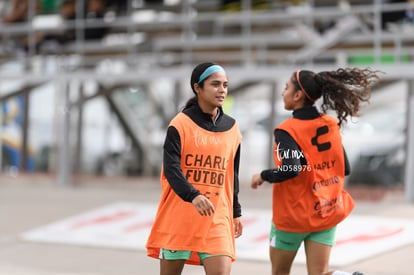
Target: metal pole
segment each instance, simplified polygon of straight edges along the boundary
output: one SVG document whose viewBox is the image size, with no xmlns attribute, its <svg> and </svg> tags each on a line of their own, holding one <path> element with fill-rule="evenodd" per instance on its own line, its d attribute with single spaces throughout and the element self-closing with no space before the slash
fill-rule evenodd
<svg viewBox="0 0 414 275">
<path fill-rule="evenodd" d="M 190 0 L 186 0 L 182 2 L 182 15 L 183 13 L 185 19 L 182 24 L 183 37 L 186 42 L 182 56 L 182 60 L 183 60 L 185 64 L 191 64 L 192 62 L 193 43 L 194 37 L 193 25 L 192 20 L 194 15 L 193 14 L 194 10 L 193 12 L 192 4 Z"/>
<path fill-rule="evenodd" d="M 244 41 L 242 47 L 242 52 L 241 61 L 242 65 L 247 65 L 250 63 L 251 47 L 251 39 L 250 39 L 252 31 L 251 13 L 251 9 L 252 5 L 251 0 L 243 0 L 242 3 L 242 11 L 241 16 L 243 16 L 243 19 L 241 25 L 242 30 L 243 40 Z"/>
<path fill-rule="evenodd" d="M 277 81 L 273 81 L 271 84 L 271 96 L 270 101 L 271 107 L 269 123 L 268 127 L 269 131 L 269 148 L 268 152 L 270 152 L 268 156 L 268 167 L 274 167 L 273 150 L 274 139 L 273 130 L 276 126 L 276 119 L 275 121 L 276 115 L 276 109 L 275 107 L 277 99 L 277 90 L 278 84 L 277 86 Z"/>
<path fill-rule="evenodd" d="M 375 0 L 374 3 L 374 31 L 375 35 L 374 40 L 374 57 L 375 63 L 379 64 L 381 63 L 382 39 L 381 40 L 382 29 L 381 20 L 382 22 L 381 7 L 381 0 Z"/>
<path fill-rule="evenodd" d="M 29 56 L 33 56 L 36 52 L 36 35 L 32 24 L 33 19 L 37 13 L 36 8 L 37 10 L 37 4 L 35 0 L 31 0 L 27 2 L 28 8 L 28 22 L 30 22 L 30 24 L 28 26 L 28 34 L 27 32 L 28 38 L 29 46 L 28 48 L 29 52 Z"/>
<path fill-rule="evenodd" d="M 76 136 L 76 142 L 74 155 L 73 170 L 76 174 L 81 172 L 82 156 L 83 141 L 82 140 L 83 132 L 84 124 L 83 126 L 84 112 L 84 87 L 83 83 L 77 83 L 79 92 L 79 100 L 80 104 L 78 105 L 77 116 L 77 124 L 76 129 L 77 127 Z"/>
<path fill-rule="evenodd" d="M 3 172 L 3 162 L 2 158 L 3 152 L 3 146 L 1 136 L 2 138 L 3 122 L 3 104 L 5 104 L 5 102 L 4 101 L 0 101 L 0 173 Z"/>
<path fill-rule="evenodd" d="M 408 92 L 407 109 L 407 124 L 406 147 L 406 152 L 405 173 L 405 193 L 406 201 L 410 203 L 414 203 L 414 143 L 414 80 L 409 79 L 409 88 Z"/>
<path fill-rule="evenodd" d="M 76 43 L 76 49 L 78 54 L 84 54 L 84 42 L 85 38 L 84 35 L 86 27 L 86 23 L 85 16 L 86 13 L 85 8 L 85 0 L 78 0 L 80 1 L 76 1 L 76 12 L 75 23 Z"/>
<path fill-rule="evenodd" d="M 22 132 L 21 156 L 20 161 L 20 169 L 22 172 L 26 172 L 28 167 L 27 168 L 28 152 L 28 140 L 29 118 L 29 112 L 30 100 L 29 91 L 28 91 L 23 94 L 23 121 L 21 126 Z"/>
<path fill-rule="evenodd" d="M 65 80 L 61 79 L 60 88 L 61 86 L 61 108 L 59 112 L 59 123 L 58 127 L 61 131 L 58 131 L 59 138 L 58 139 L 58 169 L 57 171 L 58 185 L 63 186 L 71 186 L 70 175 L 71 170 L 70 151 L 69 131 L 70 123 L 70 116 L 69 93 L 69 83 Z"/>
</svg>

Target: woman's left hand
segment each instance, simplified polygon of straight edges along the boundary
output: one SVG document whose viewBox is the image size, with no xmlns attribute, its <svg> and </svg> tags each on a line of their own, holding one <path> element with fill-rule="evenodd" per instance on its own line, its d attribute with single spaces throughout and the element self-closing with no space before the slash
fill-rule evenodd
<svg viewBox="0 0 414 275">
<path fill-rule="evenodd" d="M 243 231 L 243 225 L 241 219 L 241 217 L 237 217 L 239 218 L 234 218 L 234 230 L 235 238 L 237 238 L 241 236 Z"/>
</svg>

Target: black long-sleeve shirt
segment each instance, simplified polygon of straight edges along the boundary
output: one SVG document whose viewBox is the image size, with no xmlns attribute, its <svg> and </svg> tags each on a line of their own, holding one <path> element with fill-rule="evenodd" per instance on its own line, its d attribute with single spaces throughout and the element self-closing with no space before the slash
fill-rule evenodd
<svg viewBox="0 0 414 275">
<path fill-rule="evenodd" d="M 296 177 L 299 173 L 299 171 L 283 171 L 276 169 L 268 169 L 262 171 L 261 174 L 262 179 L 268 182 L 273 183 L 277 183 Z M 295 140 L 284 130 L 276 129 L 275 132 L 275 140 L 278 142 L 279 146 L 285 150 L 296 151 L 300 151 L 299 147 Z M 305 120 L 311 120 L 321 116 L 315 106 L 310 108 L 303 108 L 293 111 L 293 117 L 298 119 Z M 307 163 L 306 159 L 303 157 L 299 158 L 282 158 L 282 166 L 287 166 L 296 167 L 300 165 L 306 165 Z M 350 165 L 344 148 L 345 171 L 345 175 L 350 175 Z"/>
<path fill-rule="evenodd" d="M 168 127 L 164 144 L 163 157 L 164 174 L 175 193 L 187 202 L 191 202 L 197 196 L 201 192 L 188 182 L 184 175 L 180 165 L 181 163 L 181 146 L 180 137 L 177 129 L 172 126 Z M 200 127 L 209 131 L 216 132 L 223 132 L 229 130 L 234 125 L 235 120 L 229 116 L 223 113 L 222 109 L 219 107 L 219 113 L 216 119 L 213 122 L 211 115 L 203 112 L 199 106 L 195 104 L 183 110 L 183 113 L 189 117 Z M 239 187 L 239 179 L 240 147 L 242 146 L 239 145 L 234 161 L 234 186 L 233 209 L 233 217 L 241 217 L 241 206 L 238 199 Z"/>
</svg>

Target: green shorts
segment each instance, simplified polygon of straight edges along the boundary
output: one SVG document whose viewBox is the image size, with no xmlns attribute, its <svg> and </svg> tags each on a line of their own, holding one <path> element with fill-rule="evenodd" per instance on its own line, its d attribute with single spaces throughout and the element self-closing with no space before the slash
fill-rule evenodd
<svg viewBox="0 0 414 275">
<path fill-rule="evenodd" d="M 278 230 L 275 227 L 272 221 L 270 236 L 269 241 L 270 239 L 270 246 L 283 250 L 290 251 L 294 251 L 298 250 L 301 244 L 305 240 L 309 240 L 330 246 L 334 246 L 335 242 L 336 226 L 329 229 L 316 232 L 302 233 L 297 233 Z"/>
<path fill-rule="evenodd" d="M 161 248 L 159 257 L 160 259 L 173 260 L 186 260 L 190 259 L 190 258 L 192 251 L 180 250 L 170 250 Z M 206 253 L 201 252 L 197 252 L 197 253 L 200 258 L 201 262 L 205 259 L 210 257 L 215 255 L 213 255 Z"/>
</svg>

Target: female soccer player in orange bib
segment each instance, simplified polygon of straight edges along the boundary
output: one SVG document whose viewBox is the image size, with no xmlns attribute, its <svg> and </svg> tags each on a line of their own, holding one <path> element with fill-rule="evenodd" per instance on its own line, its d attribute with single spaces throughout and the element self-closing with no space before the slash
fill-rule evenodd
<svg viewBox="0 0 414 275">
<path fill-rule="evenodd" d="M 265 181 L 273 183 L 273 211 L 270 238 L 270 256 L 273 275 L 290 274 L 292 264 L 300 245 L 304 243 L 309 275 L 351 275 L 351 273 L 339 271 L 328 271 L 330 253 L 335 241 L 336 226 L 349 215 L 354 206 L 354 201 L 344 189 L 344 177 L 351 171 L 341 139 L 340 126 L 348 117 L 357 115 L 360 108 L 360 103 L 369 100 L 370 87 L 378 77 L 376 72 L 366 69 L 339 69 L 335 71 L 327 71 L 318 73 L 298 70 L 291 75 L 282 94 L 285 110 L 293 110 L 293 116 L 277 126 L 274 132 L 275 136 L 274 153 L 275 168 L 253 175 L 251 185 L 255 189 Z M 321 96 L 323 100 L 321 114 L 314 105 Z M 325 113 L 329 108 L 336 111 L 337 119 Z"/>
<path fill-rule="evenodd" d="M 173 118 L 167 130 L 164 147 L 161 183 L 162 193 L 155 220 L 146 245 L 148 256 L 160 259 L 160 275 L 180 275 L 185 263 L 203 265 L 206 274 L 230 274 L 231 264 L 235 259 L 235 239 L 242 234 L 241 207 L 238 200 L 239 182 L 238 176 L 241 135 L 236 121 L 224 113 L 222 107 L 228 91 L 228 81 L 225 71 L 221 66 L 211 63 L 201 63 L 194 68 L 191 78 L 191 88 L 196 96 L 189 100 L 183 110 Z"/>
</svg>

